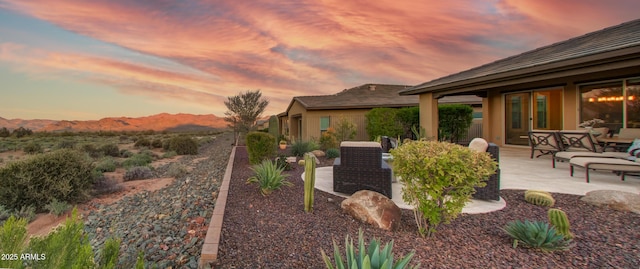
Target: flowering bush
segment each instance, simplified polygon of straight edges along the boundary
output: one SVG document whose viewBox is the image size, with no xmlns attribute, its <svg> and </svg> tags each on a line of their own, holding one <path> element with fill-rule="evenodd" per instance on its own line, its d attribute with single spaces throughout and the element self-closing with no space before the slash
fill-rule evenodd
<svg viewBox="0 0 640 269">
<path fill-rule="evenodd" d="M 601 124 L 605 122 L 604 120 L 596 118 L 593 119 L 585 121 L 580 124 L 579 123 L 579 127 L 595 127 L 599 124 Z"/>
</svg>

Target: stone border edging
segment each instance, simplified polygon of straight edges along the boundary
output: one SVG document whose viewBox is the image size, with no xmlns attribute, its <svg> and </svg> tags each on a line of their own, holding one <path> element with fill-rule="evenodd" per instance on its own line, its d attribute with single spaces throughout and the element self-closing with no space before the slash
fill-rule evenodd
<svg viewBox="0 0 640 269">
<path fill-rule="evenodd" d="M 234 159 L 237 146 L 234 145 L 231 152 L 222 182 L 219 189 L 213 213 L 210 221 L 205 239 L 203 244 L 199 263 L 199 267 L 202 268 L 207 264 L 216 261 L 217 259 L 218 252 L 220 241 L 221 232 L 229 189 L 229 185 L 233 168 Z"/>
</svg>

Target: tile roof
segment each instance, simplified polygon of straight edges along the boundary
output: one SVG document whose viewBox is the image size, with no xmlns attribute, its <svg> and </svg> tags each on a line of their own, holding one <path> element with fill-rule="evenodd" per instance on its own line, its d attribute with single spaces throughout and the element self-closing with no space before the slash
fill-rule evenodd
<svg viewBox="0 0 640 269">
<path fill-rule="evenodd" d="M 344 109 L 363 108 L 388 107 L 396 107 L 417 106 L 419 102 L 419 96 L 402 96 L 398 94 L 399 91 L 409 87 L 405 85 L 364 84 L 353 88 L 347 89 L 331 95 L 313 96 L 298 96 L 293 98 L 292 102 L 297 101 L 308 110 Z"/>
<path fill-rule="evenodd" d="M 447 89 L 447 84 L 456 83 L 456 87 L 460 87 L 467 80 L 478 83 L 485 79 L 489 79 L 503 73 L 506 78 L 509 72 L 528 69 L 533 67 L 542 68 L 547 64 L 549 69 L 561 63 L 599 54 L 625 49 L 632 49 L 636 48 L 635 53 L 640 52 L 640 19 L 624 23 L 563 41 L 520 54 L 499 60 L 474 68 L 440 78 L 403 90 L 401 94 L 414 94 L 431 91 L 435 89 Z"/>
</svg>

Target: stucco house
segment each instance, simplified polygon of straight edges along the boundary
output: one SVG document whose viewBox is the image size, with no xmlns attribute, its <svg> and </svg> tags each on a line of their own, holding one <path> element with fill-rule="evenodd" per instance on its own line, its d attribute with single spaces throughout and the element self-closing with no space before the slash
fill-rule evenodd
<svg viewBox="0 0 640 269">
<path fill-rule="evenodd" d="M 447 96 L 466 95 L 471 94 L 482 97 L 483 131 L 483 138 L 499 145 L 528 145 L 527 132 L 533 129 L 577 129 L 581 122 L 595 118 L 603 119 L 607 128 L 617 131 L 621 128 L 640 128 L 640 20 L 634 20 L 520 54 L 404 89 L 399 94 L 410 96 L 419 96 L 420 112 L 420 123 L 430 136 L 437 134 L 438 119 L 437 100 Z"/>
<path fill-rule="evenodd" d="M 299 96 L 293 97 L 285 112 L 278 114 L 280 132 L 292 140 L 302 140 L 306 141 L 319 138 L 322 132 L 333 125 L 340 117 L 345 117 L 357 125 L 357 132 L 355 140 L 369 140 L 366 130 L 366 121 L 365 114 L 374 108 L 384 107 L 395 108 L 418 106 L 418 96 L 408 95 L 398 95 L 400 91 L 411 87 L 404 85 L 365 84 L 352 88 L 343 90 L 335 94 L 314 96 Z M 478 106 L 480 112 L 481 98 L 472 97 L 460 97 L 444 99 L 440 102 L 462 102 Z"/>
</svg>

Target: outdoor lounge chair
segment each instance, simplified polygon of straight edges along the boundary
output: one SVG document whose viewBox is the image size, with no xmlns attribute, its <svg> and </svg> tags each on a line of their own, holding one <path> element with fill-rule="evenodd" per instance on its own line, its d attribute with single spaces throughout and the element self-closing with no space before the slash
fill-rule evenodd
<svg viewBox="0 0 640 269">
<path fill-rule="evenodd" d="M 376 142 L 368 142 L 346 141 L 341 143 L 340 148 L 341 157 L 335 159 L 333 167 L 333 191 L 343 193 L 352 194 L 360 190 L 368 190 L 375 191 L 384 195 L 391 199 L 392 197 L 392 171 L 388 164 L 382 160 L 382 151 L 381 144 Z"/>
<path fill-rule="evenodd" d="M 563 144 L 562 144 L 557 131 L 547 130 L 535 130 L 528 132 L 529 141 L 531 148 L 531 154 L 530 158 L 533 158 L 534 152 L 539 150 L 541 154 L 537 155 L 536 158 L 548 154 L 555 155 L 556 152 L 563 151 Z"/>
<path fill-rule="evenodd" d="M 580 167 L 585 169 L 586 182 L 589 183 L 590 179 L 589 176 L 589 172 L 591 169 L 596 170 L 609 170 L 616 173 L 620 173 L 621 179 L 623 182 L 625 179 L 625 175 L 632 173 L 640 173 L 640 163 L 632 161 L 612 158 L 605 158 L 583 157 L 576 157 L 571 159 L 570 160 L 570 175 L 573 176 L 574 172 L 574 167 Z"/>
<path fill-rule="evenodd" d="M 469 147 L 478 150 L 482 150 L 475 148 L 476 141 L 480 141 L 480 145 L 481 144 L 487 145 L 485 151 L 499 164 L 494 174 L 490 176 L 486 183 L 486 187 L 475 187 L 476 192 L 471 196 L 475 199 L 484 200 L 493 200 L 500 201 L 500 179 L 499 156 L 499 148 L 496 144 L 492 143 L 487 143 L 484 139 L 480 138 L 475 138 L 470 142 Z"/>
<path fill-rule="evenodd" d="M 588 152 L 584 151 L 580 152 L 559 152 L 554 155 L 553 162 L 553 168 L 555 168 L 555 162 L 560 161 L 564 162 L 573 158 L 580 157 L 605 158 L 614 158 L 630 160 L 632 161 L 640 157 L 640 139 L 638 142 L 634 142 L 632 146 L 628 147 L 627 152 Z"/>
</svg>

